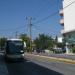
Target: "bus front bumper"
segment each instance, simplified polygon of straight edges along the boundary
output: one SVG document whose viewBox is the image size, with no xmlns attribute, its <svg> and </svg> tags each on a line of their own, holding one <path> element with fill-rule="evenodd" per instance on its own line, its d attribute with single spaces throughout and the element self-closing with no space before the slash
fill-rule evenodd
<svg viewBox="0 0 75 75">
<path fill-rule="evenodd" d="M 6 57 L 8 60 L 15 60 L 20 59 L 24 59 L 24 54 L 16 54 L 18 55 L 12 54 L 14 55 L 7 54 Z"/>
</svg>

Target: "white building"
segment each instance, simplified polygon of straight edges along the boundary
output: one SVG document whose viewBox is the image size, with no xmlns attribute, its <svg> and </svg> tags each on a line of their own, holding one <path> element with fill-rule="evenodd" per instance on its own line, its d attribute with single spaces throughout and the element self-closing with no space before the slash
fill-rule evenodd
<svg viewBox="0 0 75 75">
<path fill-rule="evenodd" d="M 57 43 L 62 43 L 63 41 L 62 42 L 63 38 L 62 37 L 58 37 L 57 41 L 59 42 Z"/>
<path fill-rule="evenodd" d="M 60 12 L 61 17 L 62 15 L 62 20 L 61 18 L 60 23 L 63 27 L 62 31 L 61 29 L 61 33 L 62 33 L 64 37 L 64 41 L 71 46 L 71 45 L 75 44 L 75 0 L 64 0 L 62 1 L 63 7 L 63 8 Z M 69 50 L 68 52 L 70 52 Z"/>
</svg>

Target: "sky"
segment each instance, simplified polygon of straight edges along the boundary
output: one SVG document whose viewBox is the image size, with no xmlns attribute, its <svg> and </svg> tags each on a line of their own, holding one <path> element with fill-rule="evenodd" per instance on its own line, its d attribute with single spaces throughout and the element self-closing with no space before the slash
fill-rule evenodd
<svg viewBox="0 0 75 75">
<path fill-rule="evenodd" d="M 55 15 L 51 17 L 49 17 L 47 16 L 49 16 L 57 11 L 59 11 L 61 7 L 62 4 L 61 3 L 62 0 L 0 0 L 0 37 L 15 37 L 16 33 L 16 31 L 18 35 L 22 33 L 24 34 L 24 33 L 28 34 L 29 37 L 29 18 L 32 17 L 32 37 L 34 40 L 37 36 L 38 38 L 38 35 L 43 33 L 47 35 L 55 37 L 56 35 L 59 36 L 61 35 L 60 31 L 62 27 L 61 26 L 59 23 L 60 18 L 61 18 L 58 12 L 56 15 Z M 45 19 L 47 17 L 49 18 Z M 27 16 L 27 20 L 26 18 Z M 39 24 L 38 22 L 39 20 Z M 44 19 L 46 20 L 43 20 Z M 44 21 L 41 21 L 42 20 Z"/>
</svg>

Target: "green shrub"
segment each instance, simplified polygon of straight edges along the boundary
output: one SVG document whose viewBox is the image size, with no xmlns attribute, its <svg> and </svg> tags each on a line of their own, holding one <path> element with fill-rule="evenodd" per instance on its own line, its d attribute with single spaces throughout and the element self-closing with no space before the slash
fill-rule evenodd
<svg viewBox="0 0 75 75">
<path fill-rule="evenodd" d="M 75 53 L 75 47 L 73 47 L 72 50 L 73 53 Z"/>
</svg>

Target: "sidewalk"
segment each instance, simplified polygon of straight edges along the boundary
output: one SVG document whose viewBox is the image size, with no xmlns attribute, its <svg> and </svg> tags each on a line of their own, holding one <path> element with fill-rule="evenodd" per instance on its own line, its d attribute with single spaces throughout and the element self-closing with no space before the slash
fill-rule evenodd
<svg viewBox="0 0 75 75">
<path fill-rule="evenodd" d="M 61 58 L 68 59 L 75 60 L 75 54 L 52 54 L 42 53 L 38 54 L 36 53 L 32 53 L 35 55 L 41 55 L 50 57 Z"/>
<path fill-rule="evenodd" d="M 4 61 L 3 56 L 0 52 L 0 75 L 8 75 L 8 72 Z"/>
<path fill-rule="evenodd" d="M 50 59 L 54 60 L 64 62 L 72 64 L 75 64 L 75 55 L 73 54 L 37 54 L 31 53 L 33 54 L 27 53 L 25 53 L 25 55 L 34 56 L 35 57 L 39 57 L 40 59 L 44 58 L 45 59 L 52 60 Z"/>
</svg>

